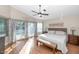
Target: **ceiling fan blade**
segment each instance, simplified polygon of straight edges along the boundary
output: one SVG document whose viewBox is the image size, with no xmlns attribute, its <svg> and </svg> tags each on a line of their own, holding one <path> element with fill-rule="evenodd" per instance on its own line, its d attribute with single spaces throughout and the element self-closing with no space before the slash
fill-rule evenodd
<svg viewBox="0 0 79 59">
<path fill-rule="evenodd" d="M 40 13 L 43 15 L 47 15 L 48 16 L 50 14 Z"/>
<path fill-rule="evenodd" d="M 37 13 L 39 12 L 37 12 L 32 10 L 32 12 Z"/>
</svg>

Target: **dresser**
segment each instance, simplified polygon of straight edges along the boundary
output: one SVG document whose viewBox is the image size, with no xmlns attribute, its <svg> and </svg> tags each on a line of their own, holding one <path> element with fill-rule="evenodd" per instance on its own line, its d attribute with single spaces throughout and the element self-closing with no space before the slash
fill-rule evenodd
<svg viewBox="0 0 79 59">
<path fill-rule="evenodd" d="M 79 45 L 79 36 L 70 34 L 68 36 L 68 41 L 70 44 Z"/>
</svg>

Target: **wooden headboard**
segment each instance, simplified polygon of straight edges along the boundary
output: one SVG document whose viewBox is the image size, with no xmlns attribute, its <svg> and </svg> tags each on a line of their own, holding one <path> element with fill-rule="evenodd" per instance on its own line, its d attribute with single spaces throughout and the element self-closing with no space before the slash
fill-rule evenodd
<svg viewBox="0 0 79 59">
<path fill-rule="evenodd" d="M 63 31 L 67 33 L 67 28 L 48 28 L 48 31 Z"/>
</svg>

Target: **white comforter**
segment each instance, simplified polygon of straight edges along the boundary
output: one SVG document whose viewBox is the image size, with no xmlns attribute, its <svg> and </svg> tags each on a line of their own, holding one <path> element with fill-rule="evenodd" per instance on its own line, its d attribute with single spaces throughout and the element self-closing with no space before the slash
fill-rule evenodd
<svg viewBox="0 0 79 59">
<path fill-rule="evenodd" d="M 62 35 L 52 34 L 43 34 L 39 35 L 39 38 L 45 40 L 46 40 L 50 42 L 56 43 L 57 45 L 57 49 L 61 50 L 63 54 L 64 53 L 67 53 L 68 51 L 68 50 L 66 46 L 67 39 L 66 35 Z"/>
</svg>

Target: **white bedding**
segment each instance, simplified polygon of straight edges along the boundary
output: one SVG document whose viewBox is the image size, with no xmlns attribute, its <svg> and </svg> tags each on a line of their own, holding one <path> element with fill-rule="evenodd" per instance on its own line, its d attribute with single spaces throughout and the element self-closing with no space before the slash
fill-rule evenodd
<svg viewBox="0 0 79 59">
<path fill-rule="evenodd" d="M 39 35 L 40 40 L 41 39 L 46 40 L 50 42 L 58 44 L 57 45 L 57 49 L 61 50 L 63 54 L 64 53 L 67 53 L 68 51 L 67 47 L 66 46 L 67 40 L 67 36 L 65 35 L 51 34 L 47 33 L 48 34 L 43 34 Z"/>
</svg>

